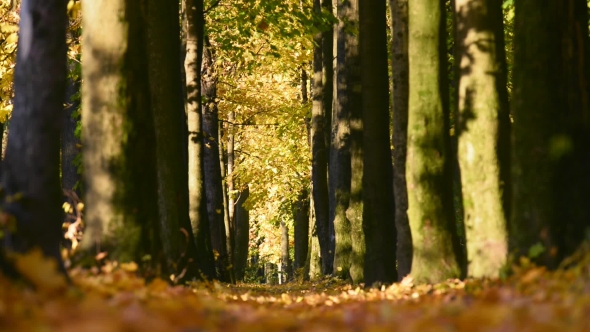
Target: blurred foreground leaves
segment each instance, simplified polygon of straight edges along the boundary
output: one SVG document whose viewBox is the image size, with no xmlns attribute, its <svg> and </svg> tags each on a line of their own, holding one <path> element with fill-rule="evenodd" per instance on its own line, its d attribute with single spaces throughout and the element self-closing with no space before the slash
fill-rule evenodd
<svg viewBox="0 0 590 332">
<path fill-rule="evenodd" d="M 33 281 L 39 291 L 0 276 L 0 331 L 7 331 L 476 331 L 590 331 L 590 245 L 585 244 L 577 254 L 565 262 L 558 271 L 549 271 L 535 266 L 525 259 L 512 268 L 514 274 L 505 280 L 450 280 L 444 283 L 415 285 L 409 277 L 388 287 L 366 290 L 331 279 L 326 279 L 318 282 L 277 286 L 251 285 L 244 284 L 233 286 L 217 283 L 192 283 L 188 286 L 171 286 L 160 278 L 149 282 L 136 276 L 130 265 L 110 264 L 100 269 L 86 270 L 74 269 L 69 272 L 74 285 L 64 289 L 50 270 L 50 264 L 40 261 L 36 254 L 15 259 L 28 276 L 37 274 Z M 58 287 L 59 292 L 41 291 Z"/>
</svg>

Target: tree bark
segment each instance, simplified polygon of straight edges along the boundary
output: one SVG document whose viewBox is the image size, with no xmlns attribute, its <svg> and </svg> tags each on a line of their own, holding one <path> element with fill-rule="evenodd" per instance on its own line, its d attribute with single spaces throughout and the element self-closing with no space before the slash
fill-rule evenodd
<svg viewBox="0 0 590 332">
<path fill-rule="evenodd" d="M 66 28 L 67 24 L 66 5 L 65 0 L 30 0 L 21 6 L 20 17 L 20 34 L 14 80 L 15 96 L 6 155 L 2 163 L 1 179 L 3 192 L 2 209 L 16 218 L 16 229 L 15 233 L 5 232 L 2 242 L 5 248 L 12 251 L 23 252 L 39 246 L 44 255 L 55 259 L 65 274 L 60 252 L 61 228 L 63 220 L 63 213 L 61 209 L 62 195 L 59 175 L 60 153 L 60 133 L 62 128 L 63 110 L 67 71 L 66 66 Z"/>
<path fill-rule="evenodd" d="M 281 259 L 282 283 L 286 283 L 292 276 L 291 261 L 289 251 L 289 229 L 285 222 L 281 222 Z"/>
<path fill-rule="evenodd" d="M 93 1 L 82 7 L 85 20 L 83 51 L 85 55 L 83 66 L 83 102 L 82 129 L 84 177 L 85 181 L 86 227 L 82 245 L 83 252 L 108 252 L 110 259 L 121 261 L 139 260 L 147 251 L 157 258 L 154 229 L 157 215 L 153 123 L 150 106 L 148 85 L 141 12 L 139 5 L 120 1 Z"/>
<path fill-rule="evenodd" d="M 203 0 L 185 0 L 187 44 L 185 64 L 186 80 L 188 132 L 189 130 L 188 147 L 189 201 L 189 215 L 196 248 L 196 264 L 205 277 L 211 279 L 216 277 L 213 254 L 211 244 L 210 226 L 207 213 L 206 194 L 204 179 L 203 154 L 203 137 L 201 107 L 201 67 L 203 51 L 204 28 L 203 5 Z"/>
<path fill-rule="evenodd" d="M 337 9 L 337 15 L 340 21 L 336 30 L 336 69 L 335 73 L 336 83 L 334 106 L 332 118 L 332 142 L 330 148 L 330 166 L 329 170 L 331 217 L 333 221 L 335 232 L 334 274 L 343 279 L 350 279 L 350 267 L 352 259 L 351 225 L 346 215 L 350 200 L 351 170 L 350 145 L 350 130 L 349 115 L 352 104 L 349 94 L 350 77 L 346 62 L 350 52 L 351 44 L 356 42 L 354 34 L 348 31 L 350 22 L 356 20 L 349 0 L 344 2 L 338 2 Z"/>
<path fill-rule="evenodd" d="M 396 237 L 394 213 L 392 162 L 391 158 L 389 124 L 389 104 L 386 23 L 386 2 L 381 0 L 367 0 L 359 3 L 359 46 L 362 65 L 361 77 L 362 89 L 362 108 L 364 153 L 363 158 L 363 228 L 365 232 L 366 249 L 364 275 L 366 285 L 371 285 L 376 282 L 392 282 L 397 280 L 396 261 Z"/>
<path fill-rule="evenodd" d="M 227 152 L 222 143 L 223 141 L 223 123 L 218 120 L 218 134 L 217 138 L 219 154 L 219 163 L 221 175 L 221 186 L 222 198 L 223 214 L 225 237 L 226 241 L 225 241 L 227 253 L 227 262 L 229 278 L 232 283 L 235 283 L 235 277 L 233 269 L 234 263 L 233 257 L 234 237 L 234 232 L 229 214 L 229 204 L 228 189 L 226 169 L 226 158 Z"/>
<path fill-rule="evenodd" d="M 456 131 L 458 138 L 458 155 L 461 173 L 468 267 L 468 275 L 474 277 L 497 277 L 506 263 L 508 252 L 506 214 L 503 195 L 507 181 L 505 177 L 508 164 L 503 158 L 507 155 L 509 133 L 506 129 L 509 122 L 506 83 L 506 73 L 501 2 L 490 0 L 455 0 L 455 18 L 457 26 L 456 40 L 458 48 L 457 59 L 459 87 L 458 112 Z"/>
<path fill-rule="evenodd" d="M 330 252 L 330 240 L 328 182 L 327 176 L 328 159 L 327 161 L 328 152 L 326 144 L 326 128 L 328 128 L 327 121 L 326 99 L 325 95 L 330 93 L 326 93 L 323 83 L 323 73 L 324 67 L 323 54 L 323 33 L 317 33 L 314 37 L 314 65 L 313 88 L 312 117 L 311 133 L 312 149 L 312 192 L 315 212 L 317 231 L 322 260 L 322 274 L 326 275 L 331 273 L 331 268 L 332 262 L 329 262 Z M 317 14 L 321 12 L 320 0 L 314 0 L 314 8 Z"/>
<path fill-rule="evenodd" d="M 226 242 L 225 224 L 223 210 L 223 195 L 219 153 L 218 129 L 217 86 L 218 79 L 215 67 L 215 56 L 211 47 L 206 41 L 203 55 L 202 76 L 202 84 L 203 106 L 202 110 L 203 124 L 202 123 L 204 149 L 203 162 L 205 175 L 204 180 L 204 185 L 206 186 L 207 208 L 208 217 L 210 222 L 211 240 L 213 250 L 216 257 L 216 264 L 217 274 L 220 281 L 230 282 L 228 254 Z"/>
<path fill-rule="evenodd" d="M 307 190 L 302 190 L 299 195 L 297 202 L 294 205 L 294 259 L 294 265 L 293 267 L 296 272 L 299 269 L 305 268 L 305 264 L 309 249 L 309 196 Z"/>
<path fill-rule="evenodd" d="M 400 280 L 411 272 L 413 249 L 411 232 L 407 213 L 408 207 L 408 196 L 406 178 L 406 167 L 408 120 L 409 77 L 408 40 L 408 0 L 389 0 L 392 20 L 392 69 L 393 133 L 392 138 L 394 149 L 393 148 L 395 216 L 395 221 L 397 232 L 397 249 L 398 279 Z"/>
<path fill-rule="evenodd" d="M 249 198 L 249 188 L 246 186 L 240 193 L 236 202 L 234 219 L 235 235 L 234 258 L 234 265 L 235 277 L 237 281 L 243 280 L 248 257 L 250 232 L 249 221 L 249 211 L 244 206 L 245 201 Z"/>
<path fill-rule="evenodd" d="M 453 211 L 451 156 L 449 132 L 449 118 L 446 91 L 446 50 L 446 41 L 444 13 L 444 1 L 436 0 L 409 0 L 409 71 L 409 88 L 408 148 L 406 166 L 406 178 L 408 189 L 408 214 L 413 240 L 413 257 L 411 274 L 415 281 L 432 283 L 461 276 L 453 241 L 455 223 Z"/>
<path fill-rule="evenodd" d="M 511 249 L 523 255 L 535 256 L 536 261 L 550 267 L 556 267 L 560 260 L 575 249 L 584 236 L 584 230 L 590 222 L 587 200 L 590 181 L 588 171 L 590 160 L 587 142 L 590 138 L 590 113 L 588 104 L 589 70 L 588 20 L 587 3 L 582 0 L 559 1 L 555 0 L 533 1 L 525 0 L 515 3 L 514 65 L 513 74 L 514 87 L 511 108 L 513 117 L 512 152 L 512 208 L 510 222 Z"/>
</svg>

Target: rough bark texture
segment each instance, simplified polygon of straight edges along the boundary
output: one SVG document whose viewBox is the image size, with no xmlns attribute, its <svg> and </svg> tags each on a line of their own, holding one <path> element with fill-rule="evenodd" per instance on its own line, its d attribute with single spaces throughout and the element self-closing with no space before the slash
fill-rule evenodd
<svg viewBox="0 0 590 332">
<path fill-rule="evenodd" d="M 189 215 L 196 248 L 196 254 L 197 266 L 206 278 L 215 278 L 214 258 L 211 245 L 210 228 L 207 210 L 204 179 L 203 156 L 203 140 L 201 106 L 201 68 L 203 49 L 203 27 L 204 23 L 203 12 L 203 0 L 185 0 L 186 16 L 186 57 L 185 61 L 187 104 L 187 114 L 189 135 L 188 139 Z"/>
<path fill-rule="evenodd" d="M 350 1 L 337 3 L 337 15 L 340 21 L 336 30 L 336 68 L 335 72 L 336 82 L 334 105 L 332 113 L 332 140 L 330 148 L 329 178 L 330 190 L 330 217 L 333 221 L 335 234 L 334 274 L 343 279 L 350 279 L 350 267 L 352 258 L 351 225 L 345 213 L 349 206 L 350 196 L 351 172 L 350 147 L 350 130 L 349 115 L 352 104 L 348 94 L 349 90 L 349 75 L 346 62 L 351 42 L 356 42 L 355 37 L 348 26 L 348 22 L 354 20 L 354 17 Z"/>
<path fill-rule="evenodd" d="M 156 254 L 154 245 L 157 210 L 156 199 L 153 121 L 149 107 L 149 89 L 148 85 L 141 12 L 136 2 L 118 1 L 94 1 L 82 7 L 85 19 L 83 51 L 85 55 L 83 66 L 83 108 L 82 123 L 85 190 L 85 214 L 86 228 L 82 244 L 83 252 L 94 254 L 99 251 L 107 251 L 111 259 L 122 261 L 139 260 L 147 251 Z"/>
<path fill-rule="evenodd" d="M 503 178 L 509 165 L 501 158 L 506 156 L 508 131 L 501 131 L 505 126 L 500 122 L 509 123 L 506 84 L 506 68 L 503 38 L 502 9 L 500 1 L 490 0 L 455 0 L 455 10 L 458 72 L 459 76 L 458 115 L 456 130 L 458 137 L 458 155 L 461 174 L 468 267 L 468 275 L 474 277 L 497 277 L 506 263 L 508 244 L 503 194 L 507 180 Z"/>
<path fill-rule="evenodd" d="M 412 260 L 412 237 L 407 213 L 408 207 L 408 196 L 406 180 L 406 165 L 407 143 L 408 117 L 409 82 L 408 35 L 408 0 L 389 0 L 392 20 L 392 69 L 393 133 L 392 138 L 393 144 L 394 186 L 395 208 L 395 220 L 397 232 L 397 254 L 398 276 L 400 280 L 411 272 Z"/>
<path fill-rule="evenodd" d="M 397 280 L 396 261 L 396 238 L 394 214 L 393 181 L 389 126 L 389 104 L 386 23 L 386 2 L 379 0 L 366 0 L 359 3 L 359 47 L 362 66 L 361 76 L 362 90 L 362 108 L 364 153 L 363 158 L 363 228 L 365 232 L 366 249 L 364 274 L 365 284 L 369 286 L 376 282 L 392 282 Z"/>
<path fill-rule="evenodd" d="M 63 123 L 61 139 L 61 184 L 63 189 L 73 190 L 80 179 L 78 172 L 78 168 L 73 162 L 80 151 L 78 147 L 79 141 L 75 136 L 75 132 L 79 118 L 72 118 L 72 114 L 80 108 L 80 99 L 74 96 L 79 93 L 81 87 L 80 80 L 70 76 L 67 81 L 65 106 L 62 119 Z M 70 63 L 70 71 L 74 70 L 76 63 Z"/>
<path fill-rule="evenodd" d="M 204 176 L 204 185 L 206 186 L 207 208 L 208 218 L 210 223 L 211 241 L 215 257 L 217 274 L 219 279 L 226 282 L 230 281 L 228 255 L 226 241 L 225 227 L 223 209 L 223 196 L 219 152 L 218 129 L 217 86 L 218 79 L 215 67 L 215 60 L 213 51 L 207 42 L 203 51 L 202 80 L 202 86 L 203 105 L 202 110 L 203 124 L 202 122 L 204 151 L 203 156 Z"/>
<path fill-rule="evenodd" d="M 307 190 L 302 190 L 293 208 L 294 214 L 294 265 L 293 267 L 296 272 L 299 269 L 305 268 L 305 263 L 307 258 L 309 246 L 309 196 Z"/>
<path fill-rule="evenodd" d="M 189 238 L 184 236 L 181 230 L 188 219 L 188 176 L 185 164 L 183 146 L 184 141 L 182 123 L 182 95 L 178 85 L 181 80 L 180 73 L 180 48 L 178 36 L 181 31 L 178 22 L 179 2 L 165 2 L 150 0 L 146 2 L 146 19 L 148 71 L 150 85 L 151 107 L 154 120 L 154 126 L 156 142 L 155 147 L 157 174 L 159 234 L 166 262 L 167 273 L 174 273 L 181 257 L 185 254 L 186 244 L 190 243 Z"/>
<path fill-rule="evenodd" d="M 527 255 L 533 247 L 540 248 L 539 243 L 544 250 L 537 258 L 538 262 L 554 268 L 560 259 L 572 251 L 584 237 L 584 230 L 590 223 L 587 201 L 590 179 L 588 142 L 590 138 L 590 116 L 588 104 L 589 70 L 588 20 L 587 3 L 583 0 L 549 0 L 537 1 L 523 0 L 515 4 L 514 66 L 513 75 L 514 88 L 511 107 L 513 116 L 512 155 L 512 211 L 510 221 L 510 246 L 520 254 Z"/>
<path fill-rule="evenodd" d="M 357 284 L 364 281 L 364 264 L 366 248 L 363 226 L 363 202 L 362 197 L 363 187 L 363 124 L 361 106 L 361 75 L 358 34 L 359 4 L 358 0 L 351 0 L 344 3 L 342 9 L 348 18 L 349 31 L 353 33 L 347 34 L 345 50 L 345 65 L 346 71 L 342 74 L 346 76 L 346 93 L 349 112 L 350 140 L 351 178 L 350 199 L 348 208 L 346 212 L 346 217 L 350 221 L 352 254 L 350 264 L 350 275 L 353 283 Z"/>
<path fill-rule="evenodd" d="M 449 135 L 449 117 L 444 84 L 446 84 L 445 55 L 441 50 L 446 43 L 444 31 L 444 3 L 439 0 L 409 0 L 409 69 L 410 73 L 409 88 L 408 148 L 406 166 L 406 177 L 408 189 L 408 214 L 413 240 L 412 278 L 420 282 L 436 282 L 460 276 L 460 270 L 453 244 L 454 222 L 452 192 L 451 153 Z"/>
<path fill-rule="evenodd" d="M 12 233 L 5 232 L 2 243 L 7 250 L 23 252 L 39 246 L 45 256 L 54 258 L 63 269 L 60 252 L 61 226 L 63 219 L 61 207 L 61 190 L 59 174 L 60 154 L 60 134 L 63 116 L 63 99 L 65 94 L 67 70 L 66 65 L 66 30 L 67 20 L 65 0 L 30 0 L 21 6 L 20 35 L 14 81 L 15 95 L 6 155 L 2 164 L 2 175 L 1 179 L 3 192 L 2 209 L 16 217 L 16 231 Z M 20 199 L 6 200 L 7 196 L 13 199 L 16 194 L 23 195 Z"/>
<path fill-rule="evenodd" d="M 332 92 L 324 89 L 323 80 L 323 70 L 324 64 L 323 60 L 322 33 L 318 33 L 314 38 L 314 59 L 313 63 L 314 69 L 313 84 L 311 138 L 312 144 L 312 191 L 316 221 L 317 233 L 320 246 L 322 261 L 322 274 L 330 274 L 332 262 L 329 262 L 330 252 L 329 202 L 328 191 L 327 166 L 328 152 L 326 144 L 326 130 L 329 126 L 327 120 L 325 104 L 325 95 Z M 314 0 L 314 8 L 317 12 L 321 12 L 320 0 Z"/>
<path fill-rule="evenodd" d="M 244 206 L 245 201 L 248 199 L 249 193 L 248 186 L 239 193 L 236 203 L 234 219 L 235 231 L 234 260 L 234 269 L 235 277 L 237 281 L 243 280 L 248 256 L 250 228 L 249 227 L 249 211 Z"/>
</svg>

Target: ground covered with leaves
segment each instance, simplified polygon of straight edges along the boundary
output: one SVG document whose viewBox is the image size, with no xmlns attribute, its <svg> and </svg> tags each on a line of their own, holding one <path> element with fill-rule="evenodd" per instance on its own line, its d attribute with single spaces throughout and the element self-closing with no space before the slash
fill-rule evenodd
<svg viewBox="0 0 590 332">
<path fill-rule="evenodd" d="M 109 264 L 100 270 L 89 271 L 74 269 L 69 272 L 74 286 L 66 286 L 65 280 L 53 272 L 54 266 L 49 262 L 42 261 L 40 254 L 16 257 L 17 266 L 36 287 L 36 292 L 31 286 L 12 281 L 0 274 L 0 331 L 316 331 L 590 331 L 590 248 L 587 244 L 584 251 L 571 258 L 558 271 L 548 271 L 530 264 L 526 259 L 513 268 L 512 275 L 502 280 L 452 280 L 439 284 L 416 284 L 409 278 L 390 286 L 376 289 L 364 289 L 331 279 L 314 282 L 270 286 L 245 284 L 231 285 L 216 283 L 193 283 L 187 286 L 173 286 L 158 278 L 148 283 L 136 276 L 137 265 L 133 264 Z"/>
</svg>

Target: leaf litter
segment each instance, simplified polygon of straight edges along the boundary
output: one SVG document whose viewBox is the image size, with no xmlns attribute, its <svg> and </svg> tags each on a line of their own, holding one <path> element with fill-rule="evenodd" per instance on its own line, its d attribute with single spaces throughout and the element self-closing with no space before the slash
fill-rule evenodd
<svg viewBox="0 0 590 332">
<path fill-rule="evenodd" d="M 137 265 L 121 264 L 100 270 L 70 269 L 70 276 L 73 285 L 69 286 L 58 275 L 53 264 L 48 263 L 37 253 L 16 257 L 15 261 L 27 276 L 45 276 L 32 278 L 35 288 L 0 276 L 0 331 L 201 331 L 493 331 L 590 331 L 590 245 L 585 244 L 578 254 L 569 259 L 557 271 L 548 271 L 524 258 L 512 268 L 512 275 L 504 279 L 483 279 L 451 280 L 437 284 L 416 284 L 409 277 L 397 283 L 379 288 L 366 289 L 329 278 L 318 281 L 280 285 L 241 284 L 231 285 L 214 282 L 193 282 L 183 286 L 173 286 L 160 278 L 147 282 L 136 274 Z"/>
</svg>

